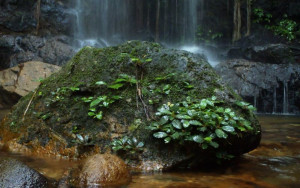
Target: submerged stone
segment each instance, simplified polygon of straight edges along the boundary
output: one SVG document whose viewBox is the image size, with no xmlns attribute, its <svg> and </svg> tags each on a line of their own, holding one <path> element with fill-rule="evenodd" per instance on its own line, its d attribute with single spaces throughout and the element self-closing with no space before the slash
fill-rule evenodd
<svg viewBox="0 0 300 188">
<path fill-rule="evenodd" d="M 112 149 L 125 159 L 132 168 L 140 170 L 160 170 L 183 166 L 192 166 L 202 162 L 206 163 L 213 159 L 216 153 L 225 151 L 231 155 L 239 155 L 256 148 L 260 141 L 260 125 L 251 111 L 244 109 L 236 104 L 241 98 L 228 88 L 207 62 L 203 56 L 183 51 L 164 48 L 155 43 L 135 41 L 130 41 L 122 45 L 99 49 L 90 47 L 86 47 L 77 53 L 62 70 L 43 81 L 36 91 L 22 98 L 2 124 L 0 128 L 1 143 L 11 146 L 18 144 L 34 152 L 74 158 L 95 153 L 110 152 Z M 156 112 L 163 106 L 169 106 L 186 101 L 188 96 L 192 99 L 199 100 L 209 98 L 222 102 L 217 104 L 221 109 L 230 108 L 234 114 L 248 122 L 249 132 L 242 129 L 228 136 L 223 131 L 233 132 L 232 127 L 223 127 L 224 131 L 220 130 L 219 124 L 215 125 L 216 132 L 206 135 L 205 139 L 193 132 L 189 133 L 193 138 L 185 140 L 168 140 L 159 139 L 168 135 L 168 130 L 164 133 L 153 132 L 150 128 L 151 124 L 160 121 L 164 123 L 173 118 L 183 119 L 172 122 L 171 129 L 184 134 L 190 124 L 194 126 L 201 125 L 196 121 L 183 121 L 189 116 L 174 115 L 165 121 Z M 204 142 L 211 144 L 206 150 Z M 185 129 L 179 129 L 182 122 Z M 171 135 L 175 139 L 179 136 Z M 184 107 L 180 108 L 184 111 Z"/>
</svg>

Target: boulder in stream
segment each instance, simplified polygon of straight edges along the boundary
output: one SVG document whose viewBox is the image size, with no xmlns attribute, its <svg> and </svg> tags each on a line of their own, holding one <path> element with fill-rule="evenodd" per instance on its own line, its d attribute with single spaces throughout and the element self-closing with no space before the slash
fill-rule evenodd
<svg viewBox="0 0 300 188">
<path fill-rule="evenodd" d="M 49 187 L 48 181 L 46 178 L 36 171 L 30 168 L 26 165 L 19 161 L 15 159 L 8 158 L 6 159 L 1 159 L 0 162 L 0 187 L 11 188 L 23 187 L 34 188 L 34 187 L 45 188 Z"/>
<path fill-rule="evenodd" d="M 227 87 L 202 55 L 194 54 L 184 51 L 164 48 L 157 43 L 130 41 L 121 45 L 101 49 L 89 47 L 85 47 L 74 56 L 62 70 L 45 79 L 37 89 L 35 93 L 31 93 L 21 99 L 0 127 L 1 142 L 7 145 L 11 150 L 17 144 L 30 151 L 42 154 L 58 155 L 71 158 L 76 158 L 97 153 L 114 152 L 126 160 L 132 169 L 141 170 L 163 170 L 179 167 L 188 167 L 214 161 L 218 158 L 228 159 L 235 155 L 240 155 L 257 147 L 261 139 L 260 126 L 249 105 L 241 101 L 240 97 L 231 89 Z"/>
</svg>

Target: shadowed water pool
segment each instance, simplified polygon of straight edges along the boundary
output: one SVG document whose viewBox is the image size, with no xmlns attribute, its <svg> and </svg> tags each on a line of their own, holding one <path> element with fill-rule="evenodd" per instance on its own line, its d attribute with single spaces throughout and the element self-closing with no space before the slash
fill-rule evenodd
<svg viewBox="0 0 300 188">
<path fill-rule="evenodd" d="M 255 150 L 236 159 L 226 166 L 218 167 L 205 167 L 196 171 L 181 171 L 165 173 L 157 173 L 133 174 L 131 183 L 127 187 L 132 188 L 139 187 L 194 187 L 207 188 L 211 187 L 226 188 L 238 188 L 243 187 L 247 188 L 266 187 L 300 187 L 300 117 L 290 116 L 259 116 L 258 118 L 262 126 L 262 140 L 260 146 Z M 49 178 L 58 180 L 62 177 L 64 173 L 68 168 L 76 166 L 78 162 L 73 162 L 61 160 L 40 158 L 36 158 L 32 156 L 24 156 L 15 154 L 11 154 L 4 151 L 0 151 L 0 158 L 10 156 L 18 159 L 24 162 L 29 166 L 35 169 Z M 7 113 L 7 111 L 0 110 L 0 119 L 2 119 L 4 113 Z"/>
</svg>

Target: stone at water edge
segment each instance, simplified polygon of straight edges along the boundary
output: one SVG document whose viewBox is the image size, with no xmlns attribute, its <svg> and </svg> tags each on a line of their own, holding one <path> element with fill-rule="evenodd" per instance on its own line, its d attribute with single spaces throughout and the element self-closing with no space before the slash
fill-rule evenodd
<svg viewBox="0 0 300 188">
<path fill-rule="evenodd" d="M 79 178 L 80 184 L 84 186 L 89 185 L 111 186 L 114 185 L 123 185 L 129 183 L 130 179 L 130 174 L 128 169 L 127 166 L 123 160 L 118 157 L 114 155 L 106 154 L 96 154 L 86 159 L 86 160 L 83 165 Z"/>
<path fill-rule="evenodd" d="M 19 188 L 23 187 L 34 188 L 45 188 L 49 187 L 49 184 L 47 179 L 39 173 L 21 162 L 15 159 L 8 158 L 6 159 L 0 159 L 0 187 L 3 188 Z"/>
<path fill-rule="evenodd" d="M 0 105 L 7 106 L 15 104 L 18 100 L 18 99 L 32 91 L 40 85 L 40 79 L 44 79 L 48 77 L 52 74 L 60 70 L 61 67 L 37 61 L 29 61 L 31 62 L 26 62 L 14 67 L 1 71 L 0 72 L 0 89 L 1 93 L 0 98 Z"/>
<path fill-rule="evenodd" d="M 210 98 L 212 95 L 224 101 L 224 107 L 231 107 L 237 114 L 252 122 L 253 131 L 240 133 L 243 136 L 231 135 L 228 140 L 219 141 L 220 148 L 238 156 L 257 147 L 260 140 L 260 126 L 254 115 L 250 112 L 245 112 L 234 103 L 241 98 L 227 87 L 213 69 L 201 55 L 178 50 L 164 48 L 155 43 L 135 41 L 130 41 L 118 46 L 99 49 L 90 47 L 86 47 L 77 53 L 62 70 L 42 82 L 37 91 L 43 94 L 34 96 L 32 92 L 20 100 L 4 123 L 0 128 L 0 135 L 7 143 L 15 142 L 33 151 L 43 151 L 55 155 L 60 155 L 68 157 L 77 157 L 87 152 L 99 151 L 103 152 L 110 151 L 111 144 L 113 139 L 125 136 L 133 136 L 144 143 L 144 147 L 134 160 L 131 160 L 129 165 L 139 170 L 163 170 L 177 167 L 184 162 L 189 164 L 197 162 L 208 162 L 215 154 L 213 150 L 201 150 L 197 144 L 190 144 L 182 146 L 176 143 L 165 144 L 162 140 L 156 139 L 148 128 L 150 122 L 146 119 L 145 110 L 141 101 L 136 99 L 136 84 L 125 83 L 120 89 L 113 89 L 103 85 L 95 85 L 99 80 L 104 82 L 109 86 L 113 85 L 115 80 L 119 78 L 122 73 L 135 77 L 137 73 L 142 87 L 143 99 L 147 106 L 149 118 L 157 119 L 155 113 L 160 106 L 169 102 L 174 103 L 185 101 L 187 96 L 196 99 Z M 83 97 L 98 97 L 100 96 L 121 96 L 122 98 L 117 100 L 106 108 L 102 108 L 103 112 L 103 119 L 101 120 L 88 116 L 90 105 L 82 100 Z M 23 121 L 19 121 L 29 103 L 31 104 Z M 131 58 L 137 57 L 140 61 L 147 61 L 138 66 Z M 15 133 L 10 137 L 1 134 L 2 130 Z M 158 101 L 151 105 L 149 100 Z M 163 88 L 169 88 L 169 92 L 165 92 Z M 194 87 L 186 88 L 187 83 Z"/>
</svg>

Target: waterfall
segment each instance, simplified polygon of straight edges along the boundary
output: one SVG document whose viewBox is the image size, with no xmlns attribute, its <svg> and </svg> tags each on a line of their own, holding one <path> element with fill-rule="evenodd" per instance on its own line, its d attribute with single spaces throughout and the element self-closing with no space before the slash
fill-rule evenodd
<svg viewBox="0 0 300 188">
<path fill-rule="evenodd" d="M 289 107 L 288 100 L 288 83 L 289 82 L 285 81 L 283 83 L 283 112 L 284 114 L 288 114 L 289 110 L 288 112 L 288 105 Z"/>
<path fill-rule="evenodd" d="M 276 114 L 277 104 L 277 99 L 276 86 L 274 86 L 273 91 L 273 114 Z"/>
<path fill-rule="evenodd" d="M 158 20 L 156 18 L 157 8 L 156 1 L 150 0 L 75 0 L 73 4 L 75 12 L 75 18 L 74 37 L 77 41 L 77 46 L 80 47 L 87 45 L 102 47 L 119 44 L 125 41 L 134 39 L 145 40 L 152 40 L 156 34 L 155 32 L 159 32 L 159 42 L 163 42 L 168 45 L 175 45 L 179 44 L 194 43 L 196 39 L 196 34 L 198 25 L 203 19 L 203 4 L 204 0 L 175 0 L 177 1 L 171 0 L 160 1 L 160 14 Z M 160 29 L 156 30 L 155 27 L 158 23 Z"/>
</svg>

